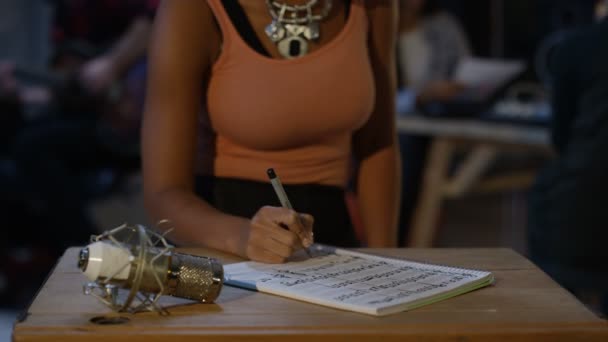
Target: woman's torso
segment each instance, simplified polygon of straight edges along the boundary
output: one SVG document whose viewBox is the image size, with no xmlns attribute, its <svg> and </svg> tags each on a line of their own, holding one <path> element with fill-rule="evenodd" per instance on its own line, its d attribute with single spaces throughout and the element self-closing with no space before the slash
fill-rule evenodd
<svg viewBox="0 0 608 342">
<path fill-rule="evenodd" d="M 368 120 L 374 103 L 374 85 L 367 47 L 367 19 L 362 1 L 353 0 L 347 20 L 334 16 L 327 19 L 337 21 L 321 25 L 321 34 L 327 33 L 326 41 L 308 55 L 290 60 L 267 57 L 253 50 L 241 37 L 230 20 L 220 0 L 207 0 L 220 26 L 222 38 L 222 50 L 212 69 L 207 89 L 206 111 L 201 117 L 199 174 L 259 181 L 265 180 L 267 168 L 274 167 L 287 184 L 317 184 L 343 187 L 347 183 L 352 134 Z M 256 1 L 257 5 L 243 6 L 260 39 L 269 39 L 259 34 L 265 20 L 270 22 L 270 16 L 261 5 L 265 6 L 264 2 Z"/>
</svg>

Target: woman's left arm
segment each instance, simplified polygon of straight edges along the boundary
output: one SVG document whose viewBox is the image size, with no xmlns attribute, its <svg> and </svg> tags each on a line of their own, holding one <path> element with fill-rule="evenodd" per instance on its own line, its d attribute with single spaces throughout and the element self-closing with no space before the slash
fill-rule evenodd
<svg viewBox="0 0 608 342">
<path fill-rule="evenodd" d="M 401 165 L 395 121 L 396 68 L 395 53 L 398 15 L 397 1 L 388 0 L 365 1 L 370 24 L 369 51 L 374 75 L 376 90 L 376 98 L 374 110 L 368 123 L 356 133 L 353 139 L 354 154 L 359 163 L 357 190 L 361 215 L 366 234 L 367 246 L 372 247 L 393 247 L 397 245 L 397 232 L 398 210 L 400 203 L 400 189 Z"/>
</svg>

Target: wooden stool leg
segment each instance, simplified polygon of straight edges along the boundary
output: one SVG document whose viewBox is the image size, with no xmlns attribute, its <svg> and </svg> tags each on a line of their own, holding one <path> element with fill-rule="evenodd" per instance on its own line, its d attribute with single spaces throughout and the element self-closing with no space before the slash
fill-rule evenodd
<svg viewBox="0 0 608 342">
<path fill-rule="evenodd" d="M 448 170 L 453 150 L 453 146 L 449 139 L 445 138 L 435 138 L 432 143 L 425 169 L 421 194 L 413 218 L 411 228 L 409 235 L 409 246 L 414 247 L 431 247 L 436 236 L 438 217 L 441 210 L 441 205 L 444 195 L 444 188 L 447 183 Z"/>
<path fill-rule="evenodd" d="M 498 154 L 497 148 L 488 144 L 479 144 L 474 147 L 471 152 L 468 153 L 466 158 L 457 169 L 448 184 L 445 184 L 445 193 L 446 197 L 459 197 L 469 192 L 475 184 L 477 184 L 483 175 L 494 162 Z"/>
</svg>

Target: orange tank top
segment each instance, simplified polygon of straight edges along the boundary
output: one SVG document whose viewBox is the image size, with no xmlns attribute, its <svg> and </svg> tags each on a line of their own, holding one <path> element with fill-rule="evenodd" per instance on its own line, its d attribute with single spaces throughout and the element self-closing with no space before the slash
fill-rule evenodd
<svg viewBox="0 0 608 342">
<path fill-rule="evenodd" d="M 223 33 L 222 52 L 213 66 L 207 89 L 206 110 L 201 117 L 199 173 L 218 177 L 235 178 L 258 181 L 267 181 L 266 170 L 273 166 L 285 184 L 317 184 L 344 187 L 348 180 L 351 155 L 352 134 L 366 123 L 374 106 L 375 92 L 372 72 L 368 54 L 368 20 L 362 0 L 352 0 L 349 16 L 341 32 L 331 41 L 305 56 L 290 60 L 276 59 L 264 56 L 251 48 L 241 37 L 233 25 L 220 0 L 207 0 Z"/>
</svg>

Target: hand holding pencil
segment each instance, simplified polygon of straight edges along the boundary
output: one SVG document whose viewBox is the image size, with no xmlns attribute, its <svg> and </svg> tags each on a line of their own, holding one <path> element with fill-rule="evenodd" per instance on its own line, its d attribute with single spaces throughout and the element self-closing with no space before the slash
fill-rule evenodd
<svg viewBox="0 0 608 342">
<path fill-rule="evenodd" d="M 258 211 L 251 220 L 247 245 L 247 255 L 251 260 L 268 263 L 283 263 L 297 251 L 303 248 L 309 254 L 308 249 L 313 243 L 313 232 L 314 218 L 310 215 L 297 213 L 293 209 L 281 184 L 279 179 L 271 168 L 268 173 L 275 191 L 283 207 L 277 207 L 265 206 Z"/>
<path fill-rule="evenodd" d="M 280 207 L 265 206 L 259 210 L 251 220 L 247 245 L 247 257 L 254 261 L 269 263 L 283 263 L 296 252 L 310 245 L 312 242 L 305 237 L 310 236 L 309 232 L 312 231 L 313 219 L 310 215 L 299 214 L 292 210 Z"/>
<path fill-rule="evenodd" d="M 267 170 L 268 176 L 280 202 L 283 208 L 286 208 L 293 211 L 293 206 L 289 200 L 281 182 L 279 178 L 275 173 L 274 169 L 271 168 Z M 310 257 L 311 253 L 309 252 L 308 247 L 313 243 L 314 235 L 311 227 L 311 231 L 303 231 L 297 232 L 308 256 Z M 301 227 L 305 227 L 301 217 L 298 217 L 299 222 Z"/>
</svg>

